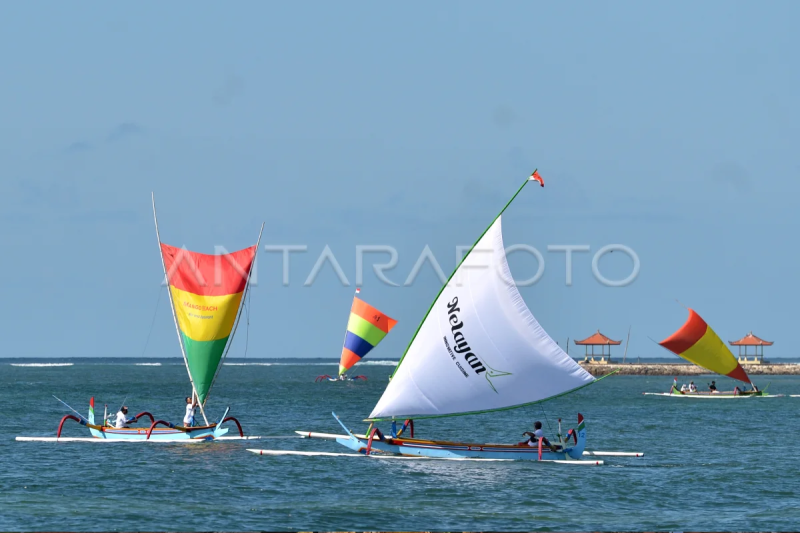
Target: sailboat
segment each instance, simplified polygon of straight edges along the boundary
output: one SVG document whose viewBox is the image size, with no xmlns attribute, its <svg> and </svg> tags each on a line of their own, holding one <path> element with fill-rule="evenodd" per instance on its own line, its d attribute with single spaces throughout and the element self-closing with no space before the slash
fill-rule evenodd
<svg viewBox="0 0 800 533">
<path fill-rule="evenodd" d="M 685 323 L 672 335 L 658 344 L 686 360 L 714 373 L 741 381 L 751 385 L 751 390 L 740 389 L 738 385 L 731 391 L 710 390 L 706 391 L 683 391 L 677 388 L 677 378 L 675 378 L 669 392 L 663 393 L 642 393 L 646 395 L 679 398 L 723 399 L 737 399 L 768 396 L 766 389 L 761 391 L 753 383 L 747 373 L 724 343 L 709 325 L 693 309 L 688 309 L 689 315 Z"/>
<path fill-rule="evenodd" d="M 132 424 L 145 417 L 149 420 L 149 426 L 116 428 L 104 416 L 100 425 L 95 422 L 94 398 L 91 398 L 88 417 L 77 413 L 64 416 L 59 425 L 56 439 L 60 438 L 64 422 L 73 420 L 88 428 L 93 438 L 111 440 L 141 440 L 164 441 L 213 440 L 226 434 L 229 430 L 221 426 L 228 421 L 235 423 L 242 439 L 244 435 L 239 420 L 228 416 L 229 407 L 215 423 L 210 423 L 205 410 L 210 391 L 218 375 L 237 328 L 242 305 L 249 287 L 252 270 L 263 230 L 263 223 L 256 245 L 231 253 L 216 255 L 207 255 L 168 245 L 161 242 L 153 194 L 153 210 L 156 233 L 173 319 L 192 390 L 192 401 L 198 404 L 204 424 L 188 427 L 156 418 L 149 412 L 139 413 L 127 423 Z"/>
<path fill-rule="evenodd" d="M 570 393 L 598 381 L 566 354 L 541 326 L 526 305 L 511 276 L 503 243 L 502 214 L 530 181 L 537 181 L 543 186 L 541 177 L 536 170 L 521 186 L 467 253 L 434 300 L 393 373 L 388 386 L 366 420 L 371 424 L 364 435 L 356 435 L 333 413 L 347 435 L 317 434 L 297 431 L 302 436 L 331 438 L 354 451 L 368 455 L 375 452 L 400 456 L 458 459 L 501 459 L 551 461 L 598 465 L 601 461 L 580 461 L 586 444 L 586 421 L 579 413 L 576 427 L 563 434 L 560 427 L 552 448 L 543 445 L 542 439 L 514 444 L 459 442 L 414 438 L 413 420 L 480 414 L 528 406 Z M 379 422 L 391 422 L 391 433 L 385 434 L 374 425 Z M 261 454 L 273 452 L 268 450 L 249 450 Z M 402 427 L 397 431 L 397 421 L 403 421 Z M 410 438 L 402 435 L 410 428 Z"/>
<path fill-rule="evenodd" d="M 371 306 L 359 298 L 360 288 L 356 288 L 356 292 L 351 306 L 351 310 L 345 334 L 339 365 L 338 377 L 335 378 L 327 374 L 316 377 L 315 382 L 326 381 L 345 381 L 366 380 L 366 376 L 358 375 L 351 377 L 347 376 L 347 372 L 381 342 L 397 323 L 397 321 Z"/>
</svg>

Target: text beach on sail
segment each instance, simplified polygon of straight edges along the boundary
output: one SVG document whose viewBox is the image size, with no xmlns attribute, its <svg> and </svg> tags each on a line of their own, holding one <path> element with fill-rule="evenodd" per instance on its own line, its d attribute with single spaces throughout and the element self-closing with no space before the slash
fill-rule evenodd
<svg viewBox="0 0 800 533">
<path fill-rule="evenodd" d="M 337 442 L 357 452 L 453 459 L 502 459 L 552 461 L 600 465 L 602 461 L 580 461 L 586 442 L 585 422 L 579 413 L 577 427 L 563 436 L 560 429 L 553 447 L 543 446 L 542 441 L 513 444 L 493 444 L 420 439 L 414 438 L 413 420 L 486 413 L 531 405 L 575 391 L 597 381 L 564 352 L 543 329 L 524 302 L 511 275 L 503 243 L 502 214 L 530 180 L 544 183 L 535 171 L 518 190 L 464 257 L 435 299 L 397 366 L 386 389 L 367 419 L 370 425 L 365 435 L 355 435 L 337 418 L 347 435 L 336 438 Z M 382 433 L 374 423 L 391 421 L 391 433 Z M 398 432 L 397 421 L 404 423 Z M 403 436 L 409 428 L 410 438 Z"/>
<path fill-rule="evenodd" d="M 326 374 L 317 377 L 314 381 L 345 381 L 366 380 L 366 376 L 360 375 L 349 377 L 346 373 L 381 342 L 386 335 L 393 329 L 397 321 L 368 304 L 359 298 L 360 288 L 357 288 L 353 300 L 343 343 L 339 366 L 338 379 Z"/>
<path fill-rule="evenodd" d="M 736 399 L 767 396 L 766 389 L 761 391 L 754 385 L 744 369 L 724 343 L 709 325 L 693 309 L 688 309 L 689 316 L 681 328 L 658 344 L 686 360 L 711 372 L 738 380 L 751 385 L 751 390 L 740 389 L 738 385 L 731 391 L 709 390 L 705 391 L 691 390 L 682 390 L 678 388 L 676 378 L 669 393 L 643 393 L 647 395 L 680 398 L 723 399 Z"/>
<path fill-rule="evenodd" d="M 201 412 L 204 424 L 187 426 L 157 419 L 148 412 L 141 413 L 126 422 L 128 426 L 146 417 L 149 424 L 139 427 L 116 427 L 105 420 L 100 424 L 95 424 L 94 409 L 94 398 L 91 399 L 88 417 L 68 415 L 63 418 L 57 432 L 58 439 L 66 419 L 72 419 L 89 428 L 92 436 L 99 439 L 152 441 L 163 442 L 213 440 L 226 434 L 229 429 L 221 427 L 228 420 L 236 424 L 240 437 L 245 438 L 238 420 L 228 416 L 229 407 L 216 422 L 210 423 L 205 409 L 209 394 L 233 339 L 239 321 L 241 308 L 247 292 L 261 236 L 260 231 L 256 245 L 231 253 L 216 255 L 203 254 L 161 243 L 153 194 L 153 209 L 156 232 L 169 299 L 181 351 L 192 389 L 191 401 L 196 402 Z"/>
</svg>

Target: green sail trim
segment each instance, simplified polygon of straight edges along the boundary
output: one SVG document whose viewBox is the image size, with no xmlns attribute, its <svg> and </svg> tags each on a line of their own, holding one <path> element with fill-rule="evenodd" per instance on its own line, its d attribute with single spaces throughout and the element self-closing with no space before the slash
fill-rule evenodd
<svg viewBox="0 0 800 533">
<path fill-rule="evenodd" d="M 197 341 L 190 338 L 181 332 L 182 339 L 191 378 L 201 404 L 205 402 L 229 338 L 228 335 L 224 338 L 212 341 Z"/>
<path fill-rule="evenodd" d="M 414 341 L 422 326 L 426 320 L 436 302 L 443 291 L 462 264 L 467 258 L 474 248 L 513 201 L 527 184 L 530 180 L 529 176 L 525 181 L 502 209 L 473 244 L 452 272 L 447 281 L 441 288 L 434 299 L 415 332 L 405 350 L 389 379 L 395 375 L 407 353 Z M 539 169 L 537 168 L 534 173 Z"/>
<path fill-rule="evenodd" d="M 409 419 L 424 419 L 445 418 L 459 416 L 463 416 L 510 410 L 533 405 L 538 404 L 573 393 L 579 390 L 594 384 L 619 372 L 619 369 L 612 372 L 583 385 L 565 392 L 540 400 L 517 405 L 493 409 L 438 415 L 397 415 L 393 417 L 379 418 L 369 418 L 362 420 L 366 422 L 372 422 Z"/>
</svg>

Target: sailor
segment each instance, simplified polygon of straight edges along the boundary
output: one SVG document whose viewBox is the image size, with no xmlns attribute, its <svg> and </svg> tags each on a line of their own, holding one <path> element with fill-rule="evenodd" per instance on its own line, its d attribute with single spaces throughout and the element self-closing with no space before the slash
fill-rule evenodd
<svg viewBox="0 0 800 533">
<path fill-rule="evenodd" d="M 194 396 L 190 397 L 186 397 L 186 410 L 185 415 L 183 421 L 184 427 L 192 427 L 195 422 L 195 411 L 198 404 L 197 404 L 196 400 L 193 400 Z"/>
<path fill-rule="evenodd" d="M 717 392 L 717 388 L 713 379 L 711 383 L 709 386 L 709 390 L 713 393 L 713 392 Z"/>
<path fill-rule="evenodd" d="M 127 416 L 128 410 L 127 406 L 123 405 L 117 413 L 116 418 L 115 428 L 127 428 L 129 423 L 135 420 L 134 418 L 128 419 Z"/>
<path fill-rule="evenodd" d="M 697 388 L 693 381 L 691 381 L 689 385 L 689 392 L 697 392 Z"/>
<path fill-rule="evenodd" d="M 689 388 L 685 383 L 681 385 L 680 391 L 684 393 L 688 391 L 689 389 Z"/>
<path fill-rule="evenodd" d="M 751 383 L 752 389 L 751 393 L 755 393 L 759 392 L 755 384 Z"/>
<path fill-rule="evenodd" d="M 534 423 L 534 432 L 524 432 L 522 436 L 528 435 L 529 437 L 528 441 L 525 443 L 529 446 L 533 447 L 538 446 L 539 439 L 542 439 L 543 444 L 551 449 L 551 451 L 557 451 L 555 447 L 548 440 L 544 435 L 542 428 L 542 424 L 539 420 Z"/>
</svg>

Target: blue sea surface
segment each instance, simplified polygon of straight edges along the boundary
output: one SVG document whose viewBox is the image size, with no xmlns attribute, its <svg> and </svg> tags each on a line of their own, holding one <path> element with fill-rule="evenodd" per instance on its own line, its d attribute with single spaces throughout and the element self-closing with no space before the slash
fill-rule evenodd
<svg viewBox="0 0 800 533">
<path fill-rule="evenodd" d="M 575 427 L 577 412 L 586 416 L 589 449 L 645 452 L 644 458 L 606 458 L 605 466 L 591 467 L 536 463 L 421 460 L 385 460 L 360 457 L 259 456 L 245 451 L 248 447 L 349 453 L 333 441 L 295 438 L 294 430 L 342 433 L 330 412 L 334 411 L 357 433 L 366 430 L 364 421 L 385 387 L 395 361 L 365 361 L 357 370 L 369 378 L 366 382 L 313 382 L 316 375 L 337 372 L 334 360 L 230 360 L 223 369 L 207 403 L 210 417 L 219 417 L 228 405 L 248 434 L 274 437 L 265 440 L 177 444 L 15 442 L 14 436 L 53 436 L 67 408 L 51 397 L 56 395 L 84 414 L 93 395 L 99 416 L 106 403 L 113 414 L 124 400 L 132 413 L 148 410 L 158 418 L 180 421 L 190 389 L 181 359 L 0 360 L 0 408 L 6 433 L 0 440 L 0 530 L 116 531 L 303 530 L 518 530 L 523 531 L 698 530 L 796 530 L 800 524 L 797 427 L 800 398 L 800 376 L 758 376 L 758 385 L 784 397 L 723 401 L 704 401 L 642 396 L 642 391 L 668 391 L 672 376 L 614 376 L 572 394 L 536 406 L 475 416 L 416 421 L 416 437 L 517 443 L 535 420 L 542 420 L 547 434 L 553 434 L 560 416 L 565 428 Z M 68 421 L 62 436 L 88 436 L 87 429 Z M 717 379 L 727 389 L 734 385 L 730 379 Z M 58 363 L 72 366 L 11 366 Z"/>
</svg>

